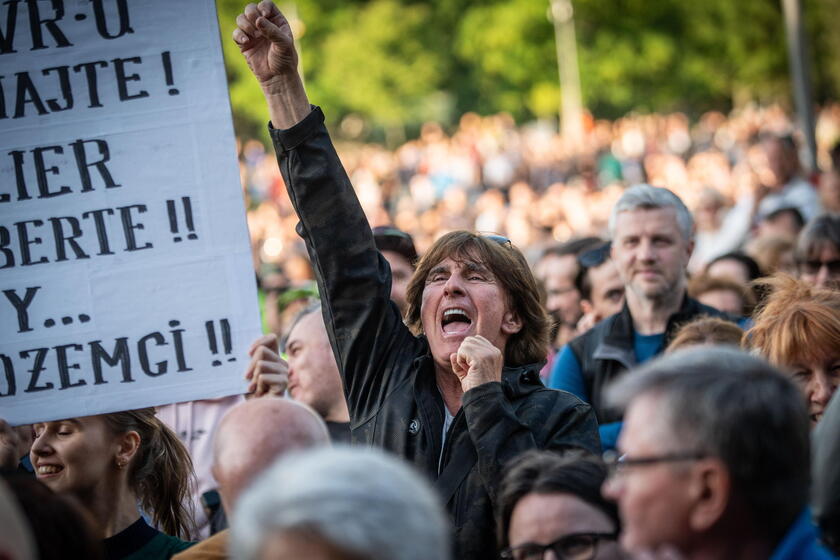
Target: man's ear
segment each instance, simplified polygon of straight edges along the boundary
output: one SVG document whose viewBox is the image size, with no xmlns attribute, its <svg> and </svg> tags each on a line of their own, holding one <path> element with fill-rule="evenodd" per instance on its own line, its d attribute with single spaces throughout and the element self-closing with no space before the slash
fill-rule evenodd
<svg viewBox="0 0 840 560">
<path fill-rule="evenodd" d="M 593 312 L 593 306 L 590 300 L 585 299 L 581 299 L 580 304 L 581 310 L 583 315 L 587 315 Z"/>
<path fill-rule="evenodd" d="M 139 450 L 141 439 L 139 435 L 136 431 L 130 430 L 118 436 L 117 445 L 116 464 L 121 468 L 129 464 Z"/>
<path fill-rule="evenodd" d="M 517 333 L 523 328 L 523 323 L 518 314 L 512 311 L 507 311 L 503 318 L 501 326 L 502 332 L 507 335 L 512 335 Z"/>
<path fill-rule="evenodd" d="M 695 241 L 693 236 L 688 242 L 687 245 L 687 250 L 686 261 L 687 263 L 690 259 L 693 253 L 695 246 Z"/>
<path fill-rule="evenodd" d="M 701 533 L 710 529 L 724 514 L 729 503 L 732 489 L 732 480 L 728 469 L 718 458 L 700 459 L 693 467 L 694 470 L 689 482 L 689 492 L 694 504 L 689 517 L 690 528 L 697 533 Z"/>
</svg>

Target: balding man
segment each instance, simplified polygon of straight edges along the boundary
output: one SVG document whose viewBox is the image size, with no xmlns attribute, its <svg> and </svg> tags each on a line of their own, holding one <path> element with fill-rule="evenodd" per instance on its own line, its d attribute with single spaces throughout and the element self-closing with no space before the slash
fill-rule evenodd
<svg viewBox="0 0 840 560">
<path fill-rule="evenodd" d="M 318 446 L 329 445 L 329 435 L 322 419 L 309 407 L 289 399 L 273 397 L 264 397 L 244 402 L 231 409 L 221 421 L 214 442 L 214 455 L 213 474 L 219 485 L 219 492 L 224 510 L 230 516 L 241 493 L 266 469 L 277 459 L 289 452 Z M 228 558 L 228 531 L 224 530 L 175 557 L 179 560 L 210 560 Z"/>
</svg>

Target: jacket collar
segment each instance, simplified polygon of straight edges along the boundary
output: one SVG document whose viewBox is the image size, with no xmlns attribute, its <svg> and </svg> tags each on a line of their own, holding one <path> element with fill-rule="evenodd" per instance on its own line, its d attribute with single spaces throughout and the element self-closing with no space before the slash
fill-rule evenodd
<svg viewBox="0 0 840 560">
<path fill-rule="evenodd" d="M 635 356 L 633 348 L 635 330 L 633 324 L 633 319 L 626 301 L 621 311 L 607 320 L 610 322 L 604 325 L 606 331 L 602 340 L 595 349 L 593 357 L 597 359 L 610 359 L 620 361 L 625 367 L 629 368 L 635 365 Z M 664 344 L 667 344 L 680 324 L 686 322 L 707 309 L 696 301 L 690 298 L 685 294 L 679 309 L 669 317 L 666 328 Z"/>
</svg>

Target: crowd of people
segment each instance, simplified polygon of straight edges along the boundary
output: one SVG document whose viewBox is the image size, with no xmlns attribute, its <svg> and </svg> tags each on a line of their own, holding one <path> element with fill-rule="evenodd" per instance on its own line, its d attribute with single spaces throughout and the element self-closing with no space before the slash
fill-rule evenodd
<svg viewBox="0 0 840 560">
<path fill-rule="evenodd" d="M 0 419 L 0 558 L 208 559 L 212 558 L 360 560 L 483 559 L 825 559 L 840 553 L 840 398 L 832 398 L 840 381 L 840 147 L 840 106 L 825 108 L 819 118 L 821 177 L 805 175 L 786 115 L 774 108 L 704 116 L 693 129 L 682 115 L 628 117 L 614 123 L 591 122 L 584 144 L 572 147 L 542 127 L 516 129 L 508 118 L 467 115 L 451 138 L 435 125 L 393 153 L 369 146 L 336 152 L 319 109 L 310 104 L 299 75 L 291 27 L 272 2 L 245 7 L 233 35 L 268 102 L 276 161 L 253 142 L 243 146 L 243 180 L 254 209 L 249 216 L 270 333 L 252 343 L 247 395 L 12 427 Z"/>
<path fill-rule="evenodd" d="M 469 113 L 449 135 L 437 123 L 426 124 L 420 137 L 390 151 L 382 146 L 343 142 L 336 147 L 371 225 L 391 225 L 410 234 L 421 253 L 444 233 L 458 229 L 499 233 L 509 237 L 532 263 L 545 248 L 570 239 L 604 234 L 611 209 L 626 185 L 644 182 L 668 188 L 683 200 L 695 216 L 697 245 L 689 269 L 696 273 L 716 257 L 741 248 L 767 268 L 792 270 L 790 239 L 817 208 L 840 213 L 840 176 L 829 171 L 836 168 L 837 154 L 830 151 L 840 136 L 840 104 L 822 107 L 817 116 L 818 163 L 827 172 L 815 177 L 783 170 L 771 137 L 784 137 L 784 158 L 795 159 L 796 153 L 787 142 L 795 127 L 790 115 L 777 106 L 746 106 L 727 115 L 715 112 L 705 114 L 692 126 L 683 114 L 630 115 L 615 121 L 591 121 L 583 145 L 568 147 L 548 122 L 519 127 L 503 115 L 483 117 Z M 313 278 L 302 244 L 294 229 L 297 220 L 273 154 L 258 141 L 250 139 L 241 147 L 241 176 L 249 203 L 248 220 L 260 276 L 281 269 L 286 283 L 297 286 Z M 759 204 L 765 196 L 788 181 L 791 175 L 820 185 L 804 204 Z M 795 206 L 800 214 L 787 210 Z"/>
</svg>

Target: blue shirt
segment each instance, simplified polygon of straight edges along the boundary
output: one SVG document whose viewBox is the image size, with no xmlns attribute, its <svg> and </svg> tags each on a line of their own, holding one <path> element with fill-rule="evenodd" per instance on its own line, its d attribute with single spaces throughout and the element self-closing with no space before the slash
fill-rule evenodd
<svg viewBox="0 0 840 560">
<path fill-rule="evenodd" d="M 798 517 L 774 551 L 770 560 L 829 560 L 835 558 L 818 542 L 818 532 L 811 519 L 810 511 L 807 507 Z"/>
<path fill-rule="evenodd" d="M 585 402 L 589 402 L 589 396 L 584 383 L 580 363 L 571 348 L 568 344 L 563 346 L 553 366 L 549 379 L 549 387 L 555 389 L 566 391 L 573 394 Z M 637 364 L 644 363 L 662 352 L 665 337 L 664 333 L 645 335 L 634 333 L 633 347 Z M 599 432 L 603 450 L 615 449 L 622 423 L 617 422 L 599 425 Z"/>
<path fill-rule="evenodd" d="M 634 352 L 637 364 L 641 364 L 651 359 L 663 351 L 665 333 L 661 333 L 650 335 L 642 335 L 634 332 L 633 338 Z"/>
</svg>

